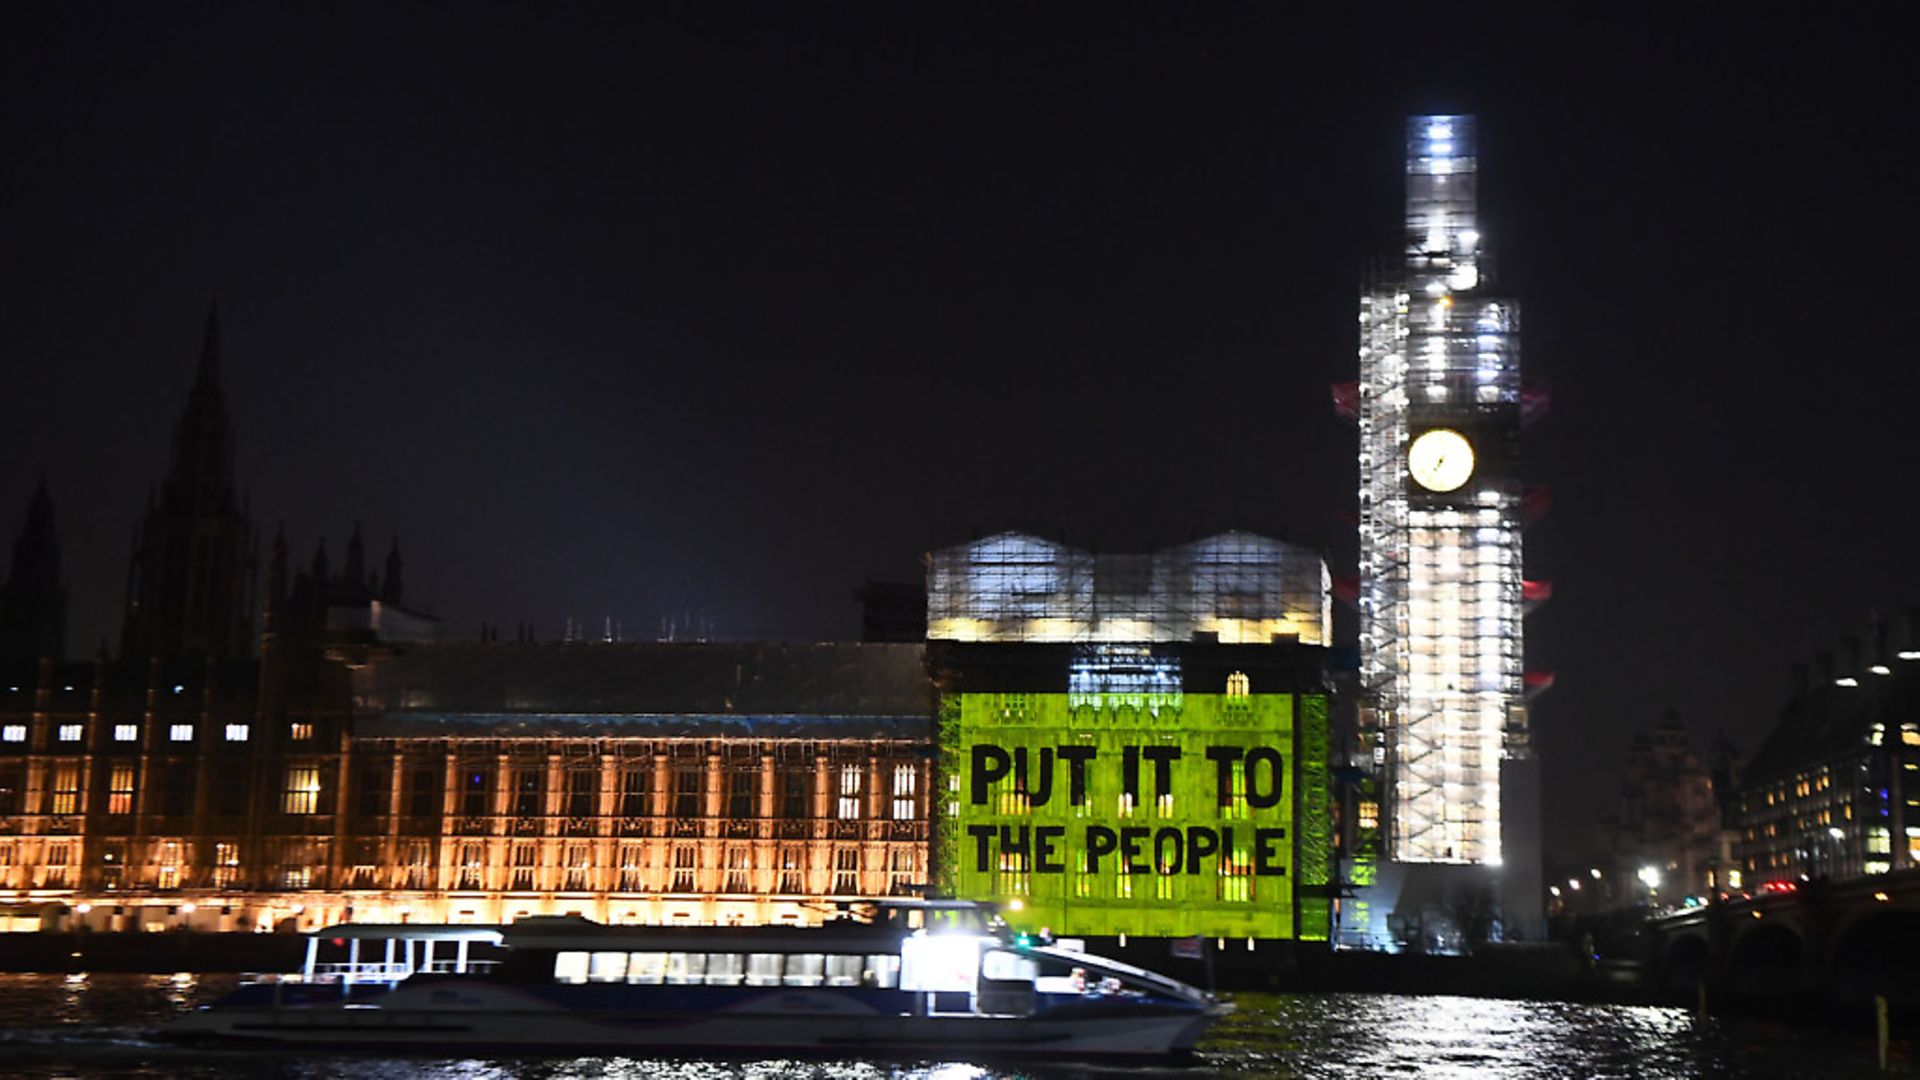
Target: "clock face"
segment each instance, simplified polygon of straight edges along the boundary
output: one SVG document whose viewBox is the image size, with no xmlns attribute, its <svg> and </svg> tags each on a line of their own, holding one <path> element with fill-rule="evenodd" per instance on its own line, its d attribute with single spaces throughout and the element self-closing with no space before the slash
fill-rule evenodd
<svg viewBox="0 0 1920 1080">
<path fill-rule="evenodd" d="M 1473 448 L 1466 438 L 1456 431 L 1444 428 L 1435 428 L 1420 434 L 1412 443 L 1408 452 L 1408 467 L 1410 475 L 1422 487 L 1433 492 L 1451 492 L 1465 484 L 1472 475 L 1475 463 Z"/>
</svg>

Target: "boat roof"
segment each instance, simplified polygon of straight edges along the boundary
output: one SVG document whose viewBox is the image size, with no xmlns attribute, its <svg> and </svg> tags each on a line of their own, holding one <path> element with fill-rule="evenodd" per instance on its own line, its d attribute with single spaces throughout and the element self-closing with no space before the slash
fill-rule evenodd
<svg viewBox="0 0 1920 1080">
<path fill-rule="evenodd" d="M 849 920 L 831 922 L 815 927 L 773 925 L 753 926 L 605 926 L 574 917 L 526 918 L 504 929 L 505 944 L 512 948 L 677 950 L 719 952 L 809 952 L 894 950 L 911 931 L 899 926 L 862 923 Z"/>
<path fill-rule="evenodd" d="M 503 938 L 502 928 L 494 925 L 453 925 L 418 923 L 351 923 L 335 925 L 313 931 L 307 936 L 323 939 L 446 941 L 479 941 L 491 944 L 500 944 Z"/>
</svg>

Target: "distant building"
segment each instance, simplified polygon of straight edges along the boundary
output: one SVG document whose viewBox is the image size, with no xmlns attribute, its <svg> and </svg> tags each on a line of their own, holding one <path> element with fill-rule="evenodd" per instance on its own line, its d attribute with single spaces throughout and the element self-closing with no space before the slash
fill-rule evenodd
<svg viewBox="0 0 1920 1080">
<path fill-rule="evenodd" d="M 1839 652 L 1821 651 L 1812 666 L 1796 665 L 1788 699 L 1771 734 L 1749 761 L 1730 806 L 1741 880 L 1728 876 L 1727 887 L 1753 890 L 1767 883 L 1852 878 L 1920 866 L 1920 613 L 1910 609 L 1891 624 L 1874 622 L 1863 638 L 1849 638 Z"/>
<path fill-rule="evenodd" d="M 1616 903 L 1654 899 L 1662 904 L 1689 896 L 1704 897 L 1715 887 L 1716 873 L 1727 865 L 1725 838 L 1712 760 L 1695 750 L 1677 713 L 1668 710 L 1654 728 L 1636 733 L 1628 753 L 1616 807 L 1596 823 L 1598 859 L 1610 872 L 1605 885 Z"/>
</svg>

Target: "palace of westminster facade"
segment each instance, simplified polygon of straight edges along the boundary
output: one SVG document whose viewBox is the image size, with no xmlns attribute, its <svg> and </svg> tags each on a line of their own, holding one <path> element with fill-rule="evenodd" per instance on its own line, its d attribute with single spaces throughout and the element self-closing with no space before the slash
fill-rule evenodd
<svg viewBox="0 0 1920 1080">
<path fill-rule="evenodd" d="M 0 929 L 306 929 L 346 920 L 502 922 L 523 914 L 576 912 L 602 921 L 652 924 L 818 922 L 841 900 L 903 893 L 925 882 L 932 691 L 920 644 L 432 643 L 434 620 L 405 609 L 398 547 L 371 569 L 356 532 L 337 571 L 320 552 L 306 569 L 290 572 L 284 539 L 271 543 L 263 595 L 255 595 L 257 540 L 234 488 L 234 440 L 220 384 L 217 330 L 211 317 L 194 386 L 174 433 L 170 468 L 144 518 L 130 561 L 126 622 L 118 657 L 63 662 L 65 596 L 48 492 L 35 492 L 0 597 Z"/>
</svg>

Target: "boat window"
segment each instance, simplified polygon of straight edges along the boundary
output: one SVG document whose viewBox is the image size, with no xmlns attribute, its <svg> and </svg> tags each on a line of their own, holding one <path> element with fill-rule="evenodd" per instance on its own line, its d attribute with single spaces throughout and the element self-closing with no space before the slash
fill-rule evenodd
<svg viewBox="0 0 1920 1080">
<path fill-rule="evenodd" d="M 628 954 L 624 952 L 593 952 L 590 957 L 588 980 L 594 982 L 621 982 L 626 980 L 628 967 Z"/>
<path fill-rule="evenodd" d="M 667 967 L 667 954 L 660 952 L 634 952 L 629 955 L 627 974 L 627 978 L 630 983 L 636 983 L 658 985 L 664 981 Z"/>
<path fill-rule="evenodd" d="M 563 951 L 556 954 L 554 970 L 554 978 L 557 983 L 586 983 L 589 964 L 589 954 L 584 951 Z"/>
<path fill-rule="evenodd" d="M 1002 950 L 994 950 L 986 953 L 982 960 L 981 977 L 988 980 L 1032 982 L 1036 977 L 1038 970 L 1037 964 L 1030 958 Z"/>
<path fill-rule="evenodd" d="M 884 988 L 897 988 L 899 983 L 900 957 L 895 954 L 871 954 L 865 957 L 865 969 L 863 975 L 863 982 L 868 985 Z"/>
<path fill-rule="evenodd" d="M 705 982 L 709 985 L 724 985 L 735 986 L 740 985 L 744 973 L 746 956 L 739 953 L 709 953 L 707 957 L 707 964 Z"/>
<path fill-rule="evenodd" d="M 784 986 L 816 986 L 821 985 L 824 973 L 824 956 L 820 954 L 791 954 L 786 957 L 783 979 Z"/>
<path fill-rule="evenodd" d="M 756 953 L 748 955 L 745 980 L 746 984 L 752 986 L 775 986 L 781 984 L 783 954 L 775 953 Z"/>
<path fill-rule="evenodd" d="M 707 959 L 707 953 L 672 952 L 667 954 L 666 980 L 668 984 L 677 985 L 697 984 L 704 982 Z"/>
<path fill-rule="evenodd" d="M 826 984 L 830 986 L 859 986 L 864 965 L 864 957 L 857 955 L 830 955 L 825 957 Z"/>
</svg>

